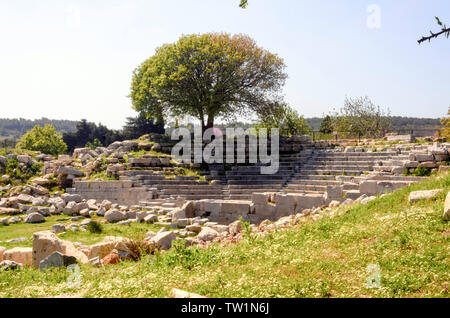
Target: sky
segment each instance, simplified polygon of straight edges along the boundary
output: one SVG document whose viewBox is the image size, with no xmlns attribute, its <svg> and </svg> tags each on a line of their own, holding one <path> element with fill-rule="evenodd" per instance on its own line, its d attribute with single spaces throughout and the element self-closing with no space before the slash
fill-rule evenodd
<svg viewBox="0 0 450 318">
<path fill-rule="evenodd" d="M 259 45 L 284 59 L 289 77 L 283 91 L 284 98 L 304 117 L 319 117 L 343 106 L 346 97 L 368 96 L 374 103 L 390 110 L 392 115 L 436 118 L 445 116 L 450 105 L 450 40 L 443 37 L 418 45 L 417 40 L 431 30 L 438 31 L 435 15 L 450 25 L 450 1 L 446 0 L 338 0 L 250 0 L 247 9 L 239 9 L 239 0 L 104 0 L 67 1 L 63 0 L 0 0 L 0 118 L 42 118 L 79 120 L 83 118 L 116 129 L 121 128 L 127 117 L 136 115 L 128 98 L 133 70 L 154 53 L 155 49 L 165 43 L 173 43 L 183 34 L 214 32 L 241 33 L 250 35 Z"/>
</svg>

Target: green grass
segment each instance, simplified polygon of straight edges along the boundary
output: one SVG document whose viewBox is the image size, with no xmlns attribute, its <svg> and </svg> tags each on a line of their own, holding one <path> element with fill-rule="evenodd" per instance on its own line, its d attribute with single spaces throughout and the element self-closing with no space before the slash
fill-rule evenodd
<svg viewBox="0 0 450 318">
<path fill-rule="evenodd" d="M 206 249 L 176 247 L 165 253 L 144 257 L 140 262 L 124 262 L 118 265 L 99 268 L 81 265 L 81 288 L 69 288 L 66 282 L 70 274 L 63 269 L 43 273 L 33 269 L 0 273 L 0 297 L 38 297 L 61 296 L 94 297 L 167 297 L 172 288 L 178 288 L 210 297 L 443 297 L 449 297 L 450 270 L 449 247 L 450 225 L 442 219 L 444 199 L 450 187 L 450 175 L 440 179 L 436 178 L 414 185 L 373 201 L 365 206 L 358 204 L 337 208 L 337 216 L 331 218 L 326 216 L 315 222 L 307 219 L 289 230 L 274 232 L 264 238 L 244 239 L 239 243 L 225 247 L 214 245 Z M 407 203 L 408 194 L 413 190 L 436 189 L 446 189 L 437 198 L 412 204 Z M 370 265 L 380 266 L 381 288 L 368 288 L 366 282 L 370 274 L 366 271 Z"/>
<path fill-rule="evenodd" d="M 123 236 L 136 239 L 142 239 L 149 230 L 158 231 L 161 227 L 155 225 L 132 223 L 128 226 L 119 225 L 106 223 L 105 218 L 95 216 L 90 219 L 99 222 L 102 226 L 102 232 L 99 234 L 94 234 L 87 231 L 82 231 L 76 232 L 72 231 L 68 231 L 64 234 L 58 235 L 62 239 L 90 245 L 102 241 L 105 236 Z M 46 217 L 46 222 L 37 224 L 30 224 L 22 223 L 7 225 L 9 226 L 0 225 L 0 245 L 6 248 L 21 247 L 32 247 L 32 236 L 35 232 L 51 230 L 54 224 L 64 224 L 66 227 L 71 224 L 79 224 L 81 221 L 76 222 L 70 221 L 70 217 L 63 215 Z M 6 240 L 14 239 L 21 237 L 26 237 L 28 241 L 19 242 L 5 243 Z M 66 221 L 56 221 L 59 219 L 66 219 Z"/>
</svg>

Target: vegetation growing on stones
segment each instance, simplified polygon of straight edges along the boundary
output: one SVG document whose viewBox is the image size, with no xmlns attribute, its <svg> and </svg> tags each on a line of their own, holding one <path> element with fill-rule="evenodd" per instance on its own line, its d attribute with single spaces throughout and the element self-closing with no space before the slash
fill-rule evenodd
<svg viewBox="0 0 450 318">
<path fill-rule="evenodd" d="M 64 153 L 67 149 L 67 146 L 60 135 L 56 132 L 55 128 L 51 125 L 48 124 L 43 127 L 37 125 L 31 130 L 26 133 L 21 139 L 17 146 L 20 149 L 25 149 L 35 151 L 39 151 L 46 154 L 56 155 Z"/>
</svg>

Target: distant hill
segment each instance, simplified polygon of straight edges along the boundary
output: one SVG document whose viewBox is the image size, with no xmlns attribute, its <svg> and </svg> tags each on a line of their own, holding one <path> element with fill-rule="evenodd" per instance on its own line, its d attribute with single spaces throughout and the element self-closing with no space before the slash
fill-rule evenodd
<svg viewBox="0 0 450 318">
<path fill-rule="evenodd" d="M 76 131 L 76 125 L 79 121 L 63 120 L 52 120 L 47 118 L 43 118 L 34 120 L 30 120 L 21 118 L 17 119 L 0 119 L 0 140 L 9 139 L 17 140 L 24 134 L 38 124 L 42 126 L 46 124 L 52 124 L 59 133 L 70 132 Z"/>
<path fill-rule="evenodd" d="M 440 124 L 440 119 L 426 118 L 403 117 L 399 116 L 393 116 L 392 119 L 392 128 L 391 126 L 392 131 L 397 131 L 420 130 L 433 130 L 442 127 L 441 122 Z M 315 131 L 319 131 L 322 120 L 322 118 L 314 117 L 312 118 L 307 118 L 305 119 L 308 123 L 311 129 Z"/>
</svg>

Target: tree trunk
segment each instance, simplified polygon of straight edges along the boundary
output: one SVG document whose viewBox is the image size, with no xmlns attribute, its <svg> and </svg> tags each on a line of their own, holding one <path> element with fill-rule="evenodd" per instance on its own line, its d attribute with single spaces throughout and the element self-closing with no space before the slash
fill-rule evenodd
<svg viewBox="0 0 450 318">
<path fill-rule="evenodd" d="M 206 127 L 202 121 L 202 132 L 204 133 L 207 129 L 215 127 L 214 126 L 214 117 L 210 115 L 208 117 Z"/>
</svg>

